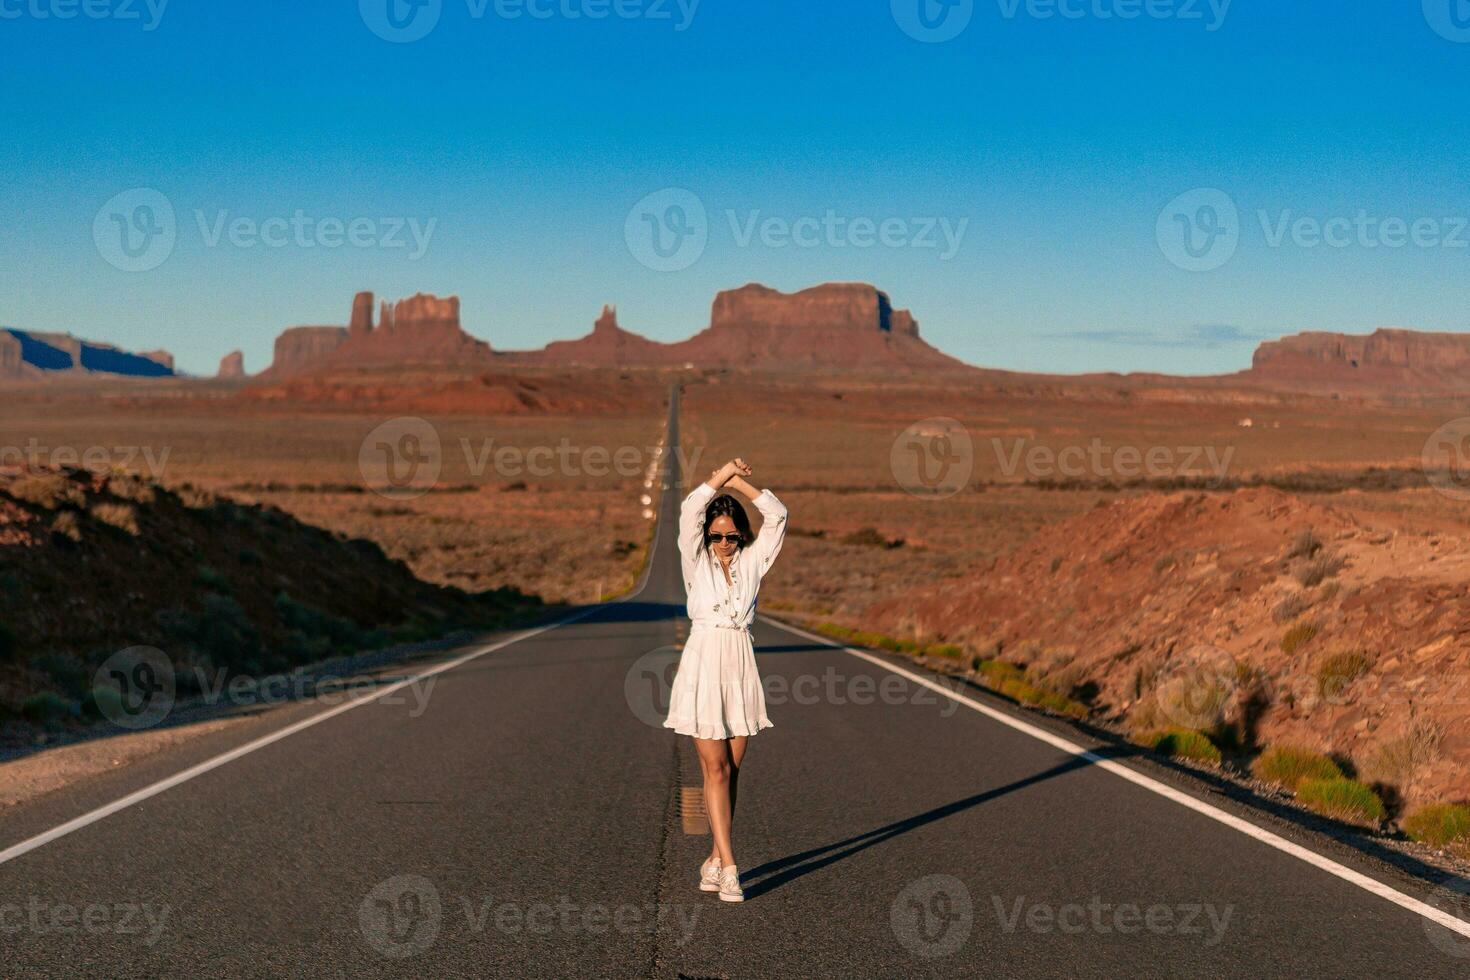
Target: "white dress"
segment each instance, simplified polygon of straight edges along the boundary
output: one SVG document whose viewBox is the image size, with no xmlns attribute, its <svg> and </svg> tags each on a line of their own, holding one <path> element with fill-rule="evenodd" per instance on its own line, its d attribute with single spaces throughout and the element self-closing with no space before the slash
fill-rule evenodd
<svg viewBox="0 0 1470 980">
<path fill-rule="evenodd" d="M 717 559 L 704 547 L 704 508 L 718 492 L 702 482 L 689 493 L 681 505 L 678 542 L 687 597 L 687 615 L 691 622 L 690 634 L 682 652 L 670 697 L 670 708 L 663 727 L 708 740 L 752 735 L 773 725 L 766 715 L 763 691 L 755 660 L 751 629 L 760 582 L 781 549 L 786 527 L 787 509 L 768 488 L 751 500 L 765 521 L 755 541 L 737 551 L 730 564 L 729 584 Z"/>
</svg>

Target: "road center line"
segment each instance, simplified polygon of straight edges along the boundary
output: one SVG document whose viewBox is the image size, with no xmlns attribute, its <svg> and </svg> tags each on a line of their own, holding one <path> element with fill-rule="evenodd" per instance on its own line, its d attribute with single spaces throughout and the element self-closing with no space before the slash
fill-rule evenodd
<svg viewBox="0 0 1470 980">
<path fill-rule="evenodd" d="M 1102 757 L 1067 739 L 950 690 L 937 682 L 890 663 L 875 655 L 838 644 L 827 638 L 772 619 L 762 614 L 760 619 L 783 630 L 842 651 L 906 678 L 976 711 L 1008 727 L 1084 760 L 1149 791 L 1196 812 L 1382 898 L 1463 936 L 1470 937 L 1470 923 L 1217 807 L 1113 760 Z"/>
</svg>

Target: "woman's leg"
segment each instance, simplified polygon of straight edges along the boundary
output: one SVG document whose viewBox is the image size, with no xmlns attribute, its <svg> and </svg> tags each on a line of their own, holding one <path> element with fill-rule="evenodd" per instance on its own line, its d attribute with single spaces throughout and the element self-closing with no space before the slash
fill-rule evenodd
<svg viewBox="0 0 1470 980">
<path fill-rule="evenodd" d="M 730 818 L 731 834 L 733 837 L 733 819 L 736 807 L 740 766 L 747 748 L 748 736 L 735 736 L 727 741 L 730 766 L 729 784 Z M 711 852 L 706 862 L 715 860 L 719 855 L 717 842 L 712 840 Z"/>
<path fill-rule="evenodd" d="M 735 864 L 731 841 L 731 809 L 730 784 L 731 768 L 729 747 L 726 740 L 694 738 L 703 774 L 704 784 L 704 802 L 715 845 L 714 855 L 719 857 L 722 865 Z"/>
</svg>

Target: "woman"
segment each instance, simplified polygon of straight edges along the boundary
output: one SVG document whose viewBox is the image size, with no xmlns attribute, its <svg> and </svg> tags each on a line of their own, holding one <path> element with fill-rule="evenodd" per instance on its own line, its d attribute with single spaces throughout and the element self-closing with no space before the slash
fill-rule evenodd
<svg viewBox="0 0 1470 980">
<path fill-rule="evenodd" d="M 699 870 L 700 890 L 718 892 L 723 902 L 744 901 L 731 841 L 731 830 L 740 769 L 749 736 L 773 725 L 766 716 L 763 690 L 755 661 L 751 630 L 759 583 L 772 564 L 784 540 L 787 510 L 769 489 L 757 491 L 746 479 L 753 470 L 737 457 L 694 488 L 682 502 L 678 540 L 691 627 L 672 687 L 669 714 L 663 726 L 693 737 L 704 777 L 704 801 L 713 837 L 712 851 Z M 716 493 L 727 486 L 748 497 L 765 519 L 759 537 L 753 537 L 744 507 L 731 495 Z"/>
</svg>

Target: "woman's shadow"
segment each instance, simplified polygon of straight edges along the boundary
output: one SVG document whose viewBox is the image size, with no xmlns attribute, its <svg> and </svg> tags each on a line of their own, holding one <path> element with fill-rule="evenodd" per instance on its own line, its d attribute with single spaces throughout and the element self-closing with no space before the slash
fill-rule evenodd
<svg viewBox="0 0 1470 980">
<path fill-rule="evenodd" d="M 1098 759 L 1137 754 L 1138 750 L 1121 749 L 1114 751 L 1099 751 L 1092 757 L 1076 756 L 1054 767 L 1002 786 L 979 793 L 832 844 L 798 853 L 763 864 L 741 875 L 746 899 L 753 898 L 803 876 L 912 830 L 1029 786 L 1088 766 Z"/>
</svg>

